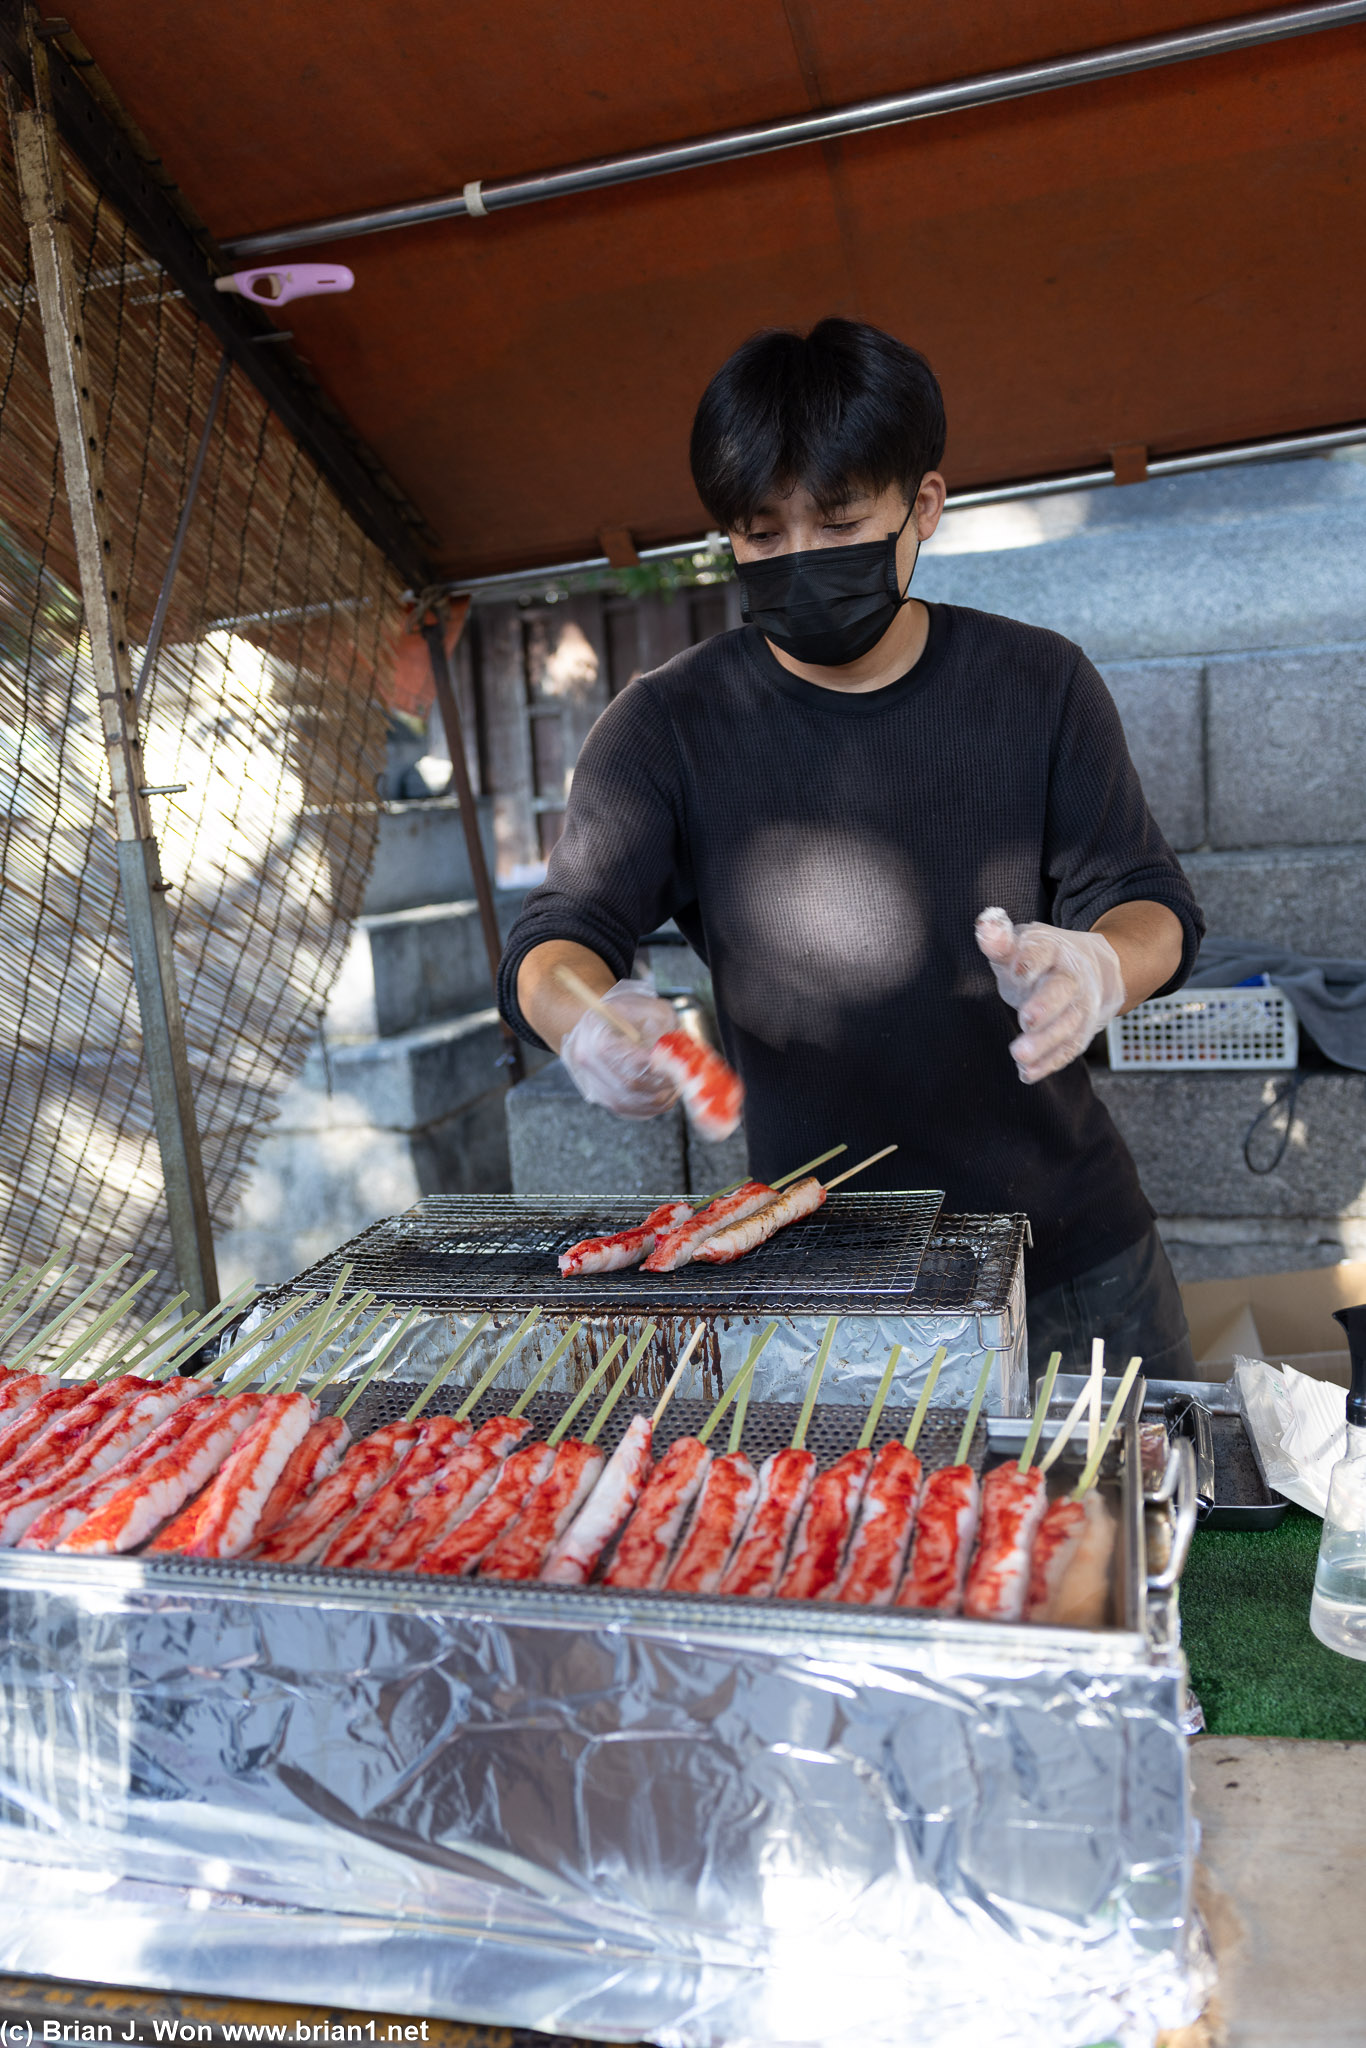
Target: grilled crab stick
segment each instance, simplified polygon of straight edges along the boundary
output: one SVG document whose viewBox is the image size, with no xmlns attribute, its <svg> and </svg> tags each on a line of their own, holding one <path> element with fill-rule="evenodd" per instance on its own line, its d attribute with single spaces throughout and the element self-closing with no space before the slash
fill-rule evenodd
<svg viewBox="0 0 1366 2048">
<path fill-rule="evenodd" d="M 830 1190 L 898 1148 L 890 1145 L 833 1178 L 823 1186 L 812 1177 L 800 1179 L 746 1217 L 707 1237 L 692 1255 L 702 1262 L 727 1263 L 746 1255 L 785 1227 L 814 1213 L 824 1202 Z"/>
<path fill-rule="evenodd" d="M 909 1564 L 894 1605 L 956 1614 L 960 1608 L 979 1517 L 980 1489 L 976 1473 L 967 1461 L 996 1353 L 988 1352 L 966 1417 L 954 1464 L 931 1473 L 920 1496 Z"/>
<path fill-rule="evenodd" d="M 181 1412 L 195 1415 L 189 1428 L 56 1546 L 64 1552 L 95 1554 L 128 1551 L 143 1542 L 164 1520 L 176 1514 L 188 1499 L 214 1474 L 262 1408 L 262 1396 L 244 1392 L 230 1398 L 212 1400 L 204 1413 L 196 1402 Z"/>
<path fill-rule="evenodd" d="M 830 1317 L 819 1348 L 790 1445 L 766 1458 L 759 1474 L 759 1490 L 750 1521 L 718 1588 L 722 1594 L 762 1598 L 775 1592 L 779 1586 L 787 1553 L 804 1515 L 816 1478 L 817 1460 L 805 1447 L 806 1433 L 838 1325 L 838 1318 Z"/>
<path fill-rule="evenodd" d="M 555 1452 L 554 1463 L 516 1523 L 504 1532 L 480 1562 L 480 1576 L 525 1580 L 539 1578 L 551 1554 L 596 1489 L 605 1461 L 595 1441 L 656 1333 L 656 1325 L 648 1323 L 582 1440 L 566 1437 L 570 1423 L 604 1376 L 626 1339 L 616 1339 L 547 1440 Z"/>
<path fill-rule="evenodd" d="M 659 1237 L 653 1250 L 643 1261 L 643 1270 L 653 1272 L 675 1270 L 694 1258 L 702 1244 L 718 1232 L 763 1208 L 774 1199 L 774 1190 L 766 1184 L 750 1180 L 730 1194 L 719 1197 Z"/>
<path fill-rule="evenodd" d="M 679 1536 L 714 1467 L 708 1441 L 733 1401 L 743 1404 L 736 1421 L 742 1421 L 749 1383 L 758 1359 L 778 1325 L 771 1322 L 752 1344 L 743 1367 L 718 1402 L 697 1435 L 676 1438 L 655 1467 L 620 1538 L 602 1581 L 606 1586 L 622 1589 L 659 1589 L 666 1584 Z M 744 1467 L 753 1476 L 748 1459 L 741 1460 Z M 729 1554 L 720 1559 L 717 1577 Z"/>
<path fill-rule="evenodd" d="M 1018 1461 L 996 1467 L 982 1483 L 980 1536 L 965 1586 L 963 1612 L 972 1619 L 1018 1621 L 1023 1617 L 1028 1591 L 1032 1550 L 1047 1504 L 1047 1486 L 1043 1470 L 1031 1468 L 1062 1356 L 1054 1352 L 1044 1376 L 1032 1424 Z"/>
<path fill-rule="evenodd" d="M 629 1521 L 651 1473 L 654 1432 L 685 1373 L 706 1326 L 699 1326 L 683 1349 L 663 1395 L 650 1416 L 634 1416 L 591 1494 L 551 1551 L 541 1574 L 543 1582 L 554 1584 L 584 1584 L 590 1578 L 613 1539 Z M 601 1427 L 601 1415 L 589 1435 L 589 1439 Z"/>
<path fill-rule="evenodd" d="M 614 1271 L 638 1265 L 654 1251 L 658 1239 L 668 1230 L 692 1219 L 693 1209 L 687 1201 L 678 1200 L 664 1203 L 653 1211 L 641 1224 L 614 1234 L 580 1241 L 559 1255 L 558 1266 L 563 1275 L 572 1275 Z"/>
<path fill-rule="evenodd" d="M 469 1443 L 473 1434 L 469 1426 L 455 1417 L 438 1415 L 419 1425 L 419 1435 L 389 1479 L 379 1486 L 322 1551 L 319 1561 L 324 1567 L 369 1566 L 386 1548 L 411 1508 L 431 1490 L 446 1460 Z"/>
<path fill-rule="evenodd" d="M 1046 1510 L 1035 1540 L 1025 1609 L 1026 1619 L 1066 1626 L 1093 1628 L 1104 1625 L 1110 1605 L 1110 1564 L 1116 1536 L 1114 1519 L 1094 1483 L 1139 1369 L 1140 1360 L 1131 1359 L 1075 1489 L 1069 1496 L 1053 1501 Z M 1059 1456 L 1070 1436 L 1081 1405 L 1080 1400 L 1058 1433 L 1041 1469 L 1047 1469 Z"/>
<path fill-rule="evenodd" d="M 209 1490 L 190 1541 L 185 1546 L 187 1556 L 230 1558 L 239 1557 L 253 1540 L 265 1506 L 292 1453 L 301 1444 L 316 1416 L 316 1406 L 308 1395 L 298 1391 L 267 1394 L 258 1416 L 231 1452 Z"/>
<path fill-rule="evenodd" d="M 337 1416 L 329 1416 L 314 1422 L 290 1456 L 266 1500 L 257 1524 L 256 1541 L 260 1541 L 309 1496 L 315 1488 L 337 1468 L 350 1442 L 350 1433 L 345 1422 Z"/>
<path fill-rule="evenodd" d="M 253 1556 L 262 1561 L 280 1563 L 314 1563 L 342 1526 L 395 1471 L 419 1435 L 418 1426 L 401 1422 L 385 1425 L 350 1450 L 337 1468 L 306 1500 L 253 1547 Z"/>
<path fill-rule="evenodd" d="M 189 1391 L 183 1382 L 173 1386 L 131 1390 L 127 1402 L 112 1413 L 74 1449 L 65 1462 L 25 1489 L 20 1499 L 0 1508 L 0 1544 L 8 1545 L 20 1541 L 33 1526 L 51 1510 L 113 1469 L 183 1405 Z"/>
<path fill-rule="evenodd" d="M 48 1505 L 19 1540 L 17 1548 L 51 1550 L 146 1469 L 208 1412 L 214 1398 L 201 1390 L 192 1390 L 191 1399 L 181 1399 L 177 1407 L 103 1473 L 86 1481 Z"/>
<path fill-rule="evenodd" d="M 425 1553 L 435 1548 L 484 1500 L 495 1484 L 504 1461 L 533 1427 L 527 1420 L 500 1415 L 479 1428 L 471 1442 L 452 1455 L 440 1469 L 430 1489 L 419 1500 L 383 1550 L 366 1561 L 369 1568 L 392 1572 L 412 1568 Z"/>
<path fill-rule="evenodd" d="M 516 1519 L 554 1463 L 555 1453 L 545 1442 L 535 1442 L 511 1453 L 500 1466 L 493 1486 L 484 1499 L 440 1541 L 417 1560 L 418 1573 L 460 1576 L 470 1572 L 500 1534 Z"/>
<path fill-rule="evenodd" d="M 690 1120 L 703 1140 L 718 1141 L 731 1135 L 739 1127 L 744 1097 L 743 1083 L 716 1052 L 684 1031 L 676 1030 L 664 1033 L 650 1050 L 650 1065 L 674 1083 Z"/>
</svg>

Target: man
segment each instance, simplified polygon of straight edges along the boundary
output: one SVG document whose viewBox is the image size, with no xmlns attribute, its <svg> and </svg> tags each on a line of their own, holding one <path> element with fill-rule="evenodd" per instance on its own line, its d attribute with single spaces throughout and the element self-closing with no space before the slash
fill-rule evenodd
<svg viewBox="0 0 1366 2048">
<path fill-rule="evenodd" d="M 698 495 L 732 542 L 748 625 L 686 652 L 630 685 L 596 724 L 577 763 L 564 834 L 508 941 L 499 984 L 502 1012 L 521 1033 L 559 1051 L 582 1093 L 625 1115 L 655 1115 L 673 1099 L 634 1047 L 565 991 L 556 974 L 564 964 L 654 1039 L 673 1014 L 629 975 L 638 937 L 672 917 L 710 965 L 724 1050 L 745 1081 L 750 1170 L 767 1179 L 843 1140 L 853 1160 L 895 1140 L 899 1149 L 861 1186 L 942 1187 L 954 1211 L 1026 1210 L 1034 1237 L 1026 1268 L 1032 1364 L 1057 1344 L 1075 1366 L 1093 1334 L 1162 1377 L 1192 1370 L 1181 1301 L 1133 1165 L 1079 1057 L 1107 1019 L 1183 981 L 1204 928 L 1185 876 L 1148 812 L 1112 700 L 1083 652 L 1055 634 L 959 607 L 922 604 L 907 594 L 918 551 L 943 512 L 944 411 L 937 381 L 919 353 L 869 326 L 831 318 L 810 332 L 756 335 L 719 370 L 700 401 L 690 449 Z"/>
</svg>

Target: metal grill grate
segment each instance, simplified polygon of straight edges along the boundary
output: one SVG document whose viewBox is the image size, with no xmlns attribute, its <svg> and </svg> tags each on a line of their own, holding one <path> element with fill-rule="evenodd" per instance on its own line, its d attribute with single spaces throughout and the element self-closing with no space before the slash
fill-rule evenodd
<svg viewBox="0 0 1366 2048">
<path fill-rule="evenodd" d="M 808 1429 L 806 1444 L 823 1467 L 855 1446 L 866 1416 L 862 1408 L 817 1402 Z M 747 1412 L 741 1446 L 755 1463 L 791 1442 L 801 1409 L 799 1403 L 751 1403 Z M 402 1417 L 414 1398 L 411 1386 L 377 1384 L 360 1397 L 347 1420 L 358 1438 Z M 916 1448 L 928 1470 L 953 1462 L 966 1412 L 945 1408 L 927 1412 Z M 712 1402 L 678 1397 L 669 1404 L 655 1437 L 656 1455 L 678 1437 L 695 1433 L 711 1414 Z M 618 1403 L 596 1441 L 607 1454 L 616 1448 L 634 1414 L 651 1412 L 653 1402 L 626 1395 Z M 546 1436 L 562 1416 L 566 1403 L 563 1395 L 534 1395 L 525 1412 L 536 1436 Z M 912 1409 L 885 1409 L 874 1438 L 874 1447 L 904 1436 L 911 1420 Z M 477 1403 L 470 1420 L 477 1425 L 504 1411 L 508 1397 L 493 1390 Z M 463 1399 L 459 1390 L 442 1389 L 423 1414 L 454 1413 Z M 978 1422 L 968 1460 L 980 1471 L 987 1443 L 986 1424 Z M 726 1450 L 732 1411 L 727 1412 L 712 1439 L 712 1449 Z M 589 1427 L 596 1404 L 590 1402 L 575 1420 L 579 1430 Z M 329 1391 L 323 1406 L 332 1406 L 342 1397 Z"/>
<path fill-rule="evenodd" d="M 372 1288 L 388 1300 L 437 1312 L 479 1310 L 523 1314 L 532 1307 L 577 1314 L 676 1315 L 693 1311 L 900 1314 L 921 1305 L 917 1285 L 943 1197 L 931 1192 L 837 1193 L 813 1216 L 785 1230 L 739 1263 L 723 1266 L 691 1265 L 667 1275 L 628 1271 L 566 1278 L 557 1271 L 557 1254 L 584 1237 L 625 1228 L 639 1221 L 648 1204 L 585 1198 L 430 1196 L 402 1216 L 380 1222 L 278 1291 L 276 1298 L 305 1285 L 329 1287 L 346 1260 L 354 1265 L 353 1285 Z M 1010 1285 L 1009 1249 L 1020 1241 L 1008 1219 L 965 1219 L 943 1246 L 928 1307 L 946 1306 L 949 1293 L 998 1284 L 1000 1301 L 954 1300 L 955 1308 L 1003 1306 Z M 1004 1234 L 979 1230 L 981 1224 L 1006 1224 Z"/>
</svg>

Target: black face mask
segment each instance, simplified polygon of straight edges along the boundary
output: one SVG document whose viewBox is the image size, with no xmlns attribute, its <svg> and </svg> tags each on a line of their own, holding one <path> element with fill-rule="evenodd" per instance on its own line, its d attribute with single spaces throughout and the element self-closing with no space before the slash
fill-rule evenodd
<svg viewBox="0 0 1366 2048">
<path fill-rule="evenodd" d="M 881 541 L 800 551 L 766 559 L 735 564 L 741 588 L 742 616 L 776 646 L 802 663 L 825 667 L 849 665 L 871 650 L 886 632 L 909 593 L 900 589 L 896 558 L 897 543 L 911 514 L 909 509 L 901 528 Z"/>
</svg>

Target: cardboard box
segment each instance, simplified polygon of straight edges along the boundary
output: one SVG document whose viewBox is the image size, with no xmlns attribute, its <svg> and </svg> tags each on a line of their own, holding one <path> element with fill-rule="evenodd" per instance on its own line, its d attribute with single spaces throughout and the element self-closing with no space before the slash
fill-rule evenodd
<svg viewBox="0 0 1366 2048">
<path fill-rule="evenodd" d="M 1235 1355 L 1260 1358 L 1274 1364 L 1286 1363 L 1314 1377 L 1347 1387 L 1350 1375 L 1347 1335 L 1332 1318 L 1333 1310 L 1366 1301 L 1366 1261 L 1352 1261 L 1319 1268 L 1217 1281 L 1186 1283 L 1181 1290 L 1191 1331 L 1193 1349 L 1203 1379 L 1226 1379 L 1231 1373 Z"/>
</svg>

